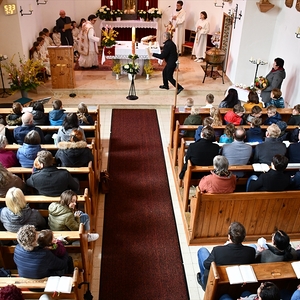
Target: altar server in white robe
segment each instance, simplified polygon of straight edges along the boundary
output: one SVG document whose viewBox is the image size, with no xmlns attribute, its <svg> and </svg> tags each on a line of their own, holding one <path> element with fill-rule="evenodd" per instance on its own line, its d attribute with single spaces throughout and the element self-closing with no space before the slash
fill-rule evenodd
<svg viewBox="0 0 300 300">
<path fill-rule="evenodd" d="M 79 66 L 85 68 L 97 68 L 99 64 L 98 63 L 98 43 L 100 40 L 100 38 L 95 36 L 95 33 L 93 25 L 94 25 L 97 19 L 96 15 L 93 14 L 88 17 L 88 21 L 87 21 L 82 25 L 82 29 L 80 39 L 78 42 L 78 50 L 80 54 L 79 62 Z"/>
<path fill-rule="evenodd" d="M 203 62 L 205 55 L 207 44 L 207 33 L 208 35 L 210 29 L 210 25 L 207 19 L 207 13 L 203 10 L 200 14 L 200 19 L 197 21 L 195 30 L 196 34 L 194 44 L 192 51 L 192 55 L 195 55 L 195 62 Z"/>
<path fill-rule="evenodd" d="M 171 19 L 172 22 L 175 29 L 175 31 L 173 37 L 173 42 L 176 44 L 178 53 L 181 54 L 182 48 L 182 46 L 185 40 L 185 23 L 186 13 L 184 9 L 182 8 L 183 4 L 183 1 L 177 1 L 176 7 L 176 11 L 173 15 Z"/>
</svg>

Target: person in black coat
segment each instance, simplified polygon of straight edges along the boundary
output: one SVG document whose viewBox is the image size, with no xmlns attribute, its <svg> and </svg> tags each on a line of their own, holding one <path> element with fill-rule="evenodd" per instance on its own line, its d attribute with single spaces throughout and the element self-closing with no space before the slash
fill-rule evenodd
<svg viewBox="0 0 300 300">
<path fill-rule="evenodd" d="M 252 247 L 242 245 L 246 235 L 246 231 L 244 227 L 241 223 L 237 222 L 233 222 L 229 227 L 228 232 L 228 241 L 225 245 L 219 246 L 214 247 L 211 253 L 205 248 L 201 247 L 198 251 L 198 261 L 199 267 L 201 272 L 197 274 L 197 280 L 205 292 L 209 271 L 210 267 L 213 260 L 217 266 L 226 265 L 231 265 L 250 264 L 255 262 L 256 250 Z"/>
<path fill-rule="evenodd" d="M 56 26 L 58 30 L 61 34 L 61 45 L 66 45 L 73 46 L 73 38 L 72 31 L 73 27 L 71 24 L 71 18 L 67 16 L 64 10 L 60 10 L 59 14 L 60 16 L 60 18 L 56 20 Z M 66 24 L 70 24 L 68 29 L 64 29 Z"/>
<path fill-rule="evenodd" d="M 164 32 L 163 36 L 164 40 L 164 46 L 161 54 L 153 53 L 153 57 L 161 59 L 165 59 L 166 63 L 166 65 L 164 69 L 162 74 L 163 76 L 163 85 L 158 86 L 162 89 L 164 89 L 169 90 L 169 86 L 168 82 L 170 82 L 175 88 L 176 86 L 176 82 L 174 78 L 173 77 L 174 70 L 176 69 L 176 63 L 178 59 L 178 57 L 177 48 L 175 44 L 171 39 L 171 34 L 168 32 Z M 177 84 L 177 94 L 179 94 L 184 88 L 178 83 Z"/>
<path fill-rule="evenodd" d="M 213 158 L 220 153 L 220 148 L 217 144 L 213 143 L 215 136 L 214 130 L 211 126 L 207 126 L 202 129 L 201 134 L 201 139 L 195 142 L 190 144 L 185 157 L 185 163 L 180 173 L 179 178 L 182 180 L 187 169 L 188 160 L 190 160 L 193 165 L 202 166 L 208 166 L 213 165 Z M 208 174 L 205 173 L 197 173 L 196 175 L 200 174 L 200 178 Z"/>
</svg>

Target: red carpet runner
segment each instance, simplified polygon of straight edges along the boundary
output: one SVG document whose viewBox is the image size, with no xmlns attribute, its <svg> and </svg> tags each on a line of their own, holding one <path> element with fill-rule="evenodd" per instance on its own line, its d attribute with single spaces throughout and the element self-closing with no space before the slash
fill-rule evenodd
<svg viewBox="0 0 300 300">
<path fill-rule="evenodd" d="M 105 200 L 104 226 L 100 289 L 99 300 L 170 300 L 189 299 L 188 294 L 173 212 L 157 117 L 156 110 L 128 110 L 114 109 L 112 116 L 109 161 L 109 172 L 111 176 L 110 191 Z"/>
</svg>

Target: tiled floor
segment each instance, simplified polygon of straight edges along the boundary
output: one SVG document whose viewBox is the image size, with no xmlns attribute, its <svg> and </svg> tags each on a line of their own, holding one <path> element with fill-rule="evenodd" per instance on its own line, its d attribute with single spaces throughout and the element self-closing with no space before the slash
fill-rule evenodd
<svg viewBox="0 0 300 300">
<path fill-rule="evenodd" d="M 159 89 L 158 86 L 162 84 L 161 72 L 154 72 L 150 80 L 146 80 L 145 77 L 138 76 L 135 83 L 136 87 L 136 92 L 139 98 L 137 101 L 130 101 L 126 99 L 129 89 L 130 83 L 126 75 L 122 75 L 120 80 L 116 80 L 111 72 L 99 71 L 75 71 L 76 84 L 76 88 L 71 90 L 52 90 L 50 81 L 43 86 L 38 88 L 38 93 L 30 93 L 29 97 L 35 100 L 49 96 L 53 97 L 46 106 L 51 106 L 52 99 L 61 99 L 65 107 L 77 105 L 81 100 L 90 106 L 100 104 L 101 120 L 101 135 L 103 150 L 103 158 L 102 169 L 106 169 L 107 163 L 111 116 L 112 108 L 156 108 L 158 116 L 164 152 L 173 204 L 176 220 L 181 250 L 183 258 L 190 299 L 195 300 L 203 299 L 203 292 L 196 280 L 196 275 L 198 271 L 197 257 L 196 253 L 199 247 L 188 247 L 186 240 L 171 167 L 167 148 L 169 143 L 170 127 L 170 110 L 171 104 L 184 105 L 187 97 L 193 97 L 196 106 L 204 105 L 206 93 L 211 93 L 215 95 L 215 103 L 218 104 L 223 98 L 224 93 L 231 84 L 227 77 L 223 85 L 221 78 L 213 79 L 208 77 L 203 85 L 202 81 L 204 74 L 201 64 L 197 63 L 190 59 L 190 56 L 184 56 L 180 58 L 180 70 L 178 74 L 179 81 L 185 89 L 177 98 L 171 86 L 169 91 Z M 101 235 L 96 244 L 95 254 L 93 262 L 93 278 L 91 287 L 94 299 L 98 299 L 99 289 L 101 254 L 103 221 L 104 217 L 104 199 L 103 195 L 99 195 L 99 202 L 97 224 L 96 231 Z M 8 98 L 2 99 L 2 102 L 11 102 L 20 96 L 16 94 Z M 68 97 L 71 92 L 76 94 L 75 98 Z"/>
</svg>

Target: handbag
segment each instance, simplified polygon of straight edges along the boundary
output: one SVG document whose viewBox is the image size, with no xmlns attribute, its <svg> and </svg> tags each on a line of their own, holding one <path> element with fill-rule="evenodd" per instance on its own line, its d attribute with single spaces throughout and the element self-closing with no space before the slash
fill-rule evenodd
<svg viewBox="0 0 300 300">
<path fill-rule="evenodd" d="M 100 172 L 100 181 L 99 185 L 100 191 L 101 193 L 106 194 L 109 192 L 109 181 L 111 180 L 108 172 L 106 171 L 108 170 L 105 170 Z"/>
</svg>

